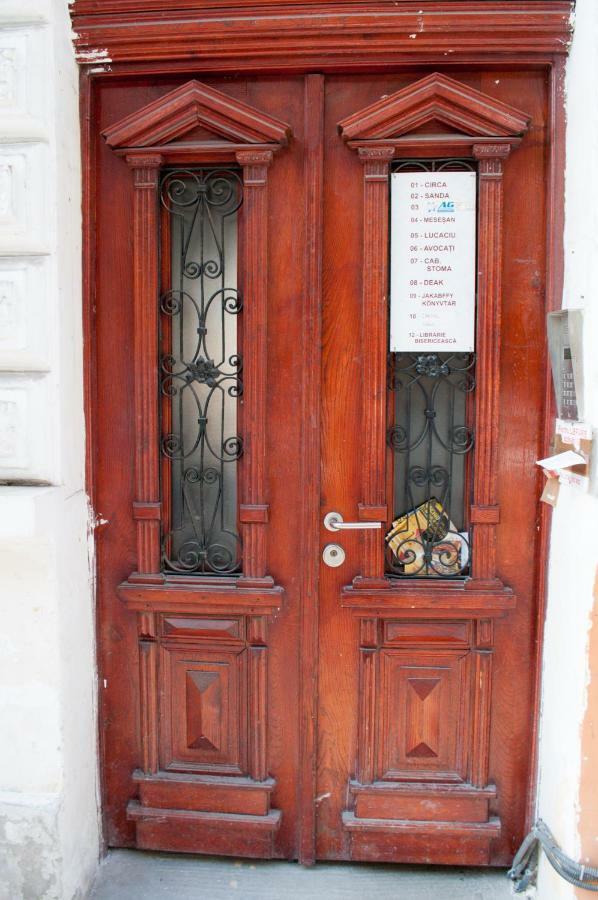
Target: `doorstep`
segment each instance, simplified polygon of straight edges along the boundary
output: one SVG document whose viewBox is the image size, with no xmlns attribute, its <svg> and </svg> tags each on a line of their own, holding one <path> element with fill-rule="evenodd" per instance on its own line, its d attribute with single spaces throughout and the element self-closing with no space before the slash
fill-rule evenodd
<svg viewBox="0 0 598 900">
<path fill-rule="evenodd" d="M 133 850 L 111 850 L 102 863 L 89 900 L 196 900 L 207 898 L 211 900 L 318 900 L 408 900 L 505 900 L 513 895 L 504 869 L 493 869 L 334 863 L 322 862 L 311 868 L 305 868 L 291 862 L 254 860 L 241 860 L 148 852 Z"/>
</svg>

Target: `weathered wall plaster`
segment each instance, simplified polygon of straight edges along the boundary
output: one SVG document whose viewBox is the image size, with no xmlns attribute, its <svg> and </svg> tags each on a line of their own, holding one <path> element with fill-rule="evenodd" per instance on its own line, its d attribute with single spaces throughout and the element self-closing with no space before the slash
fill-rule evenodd
<svg viewBox="0 0 598 900">
<path fill-rule="evenodd" d="M 598 563 L 598 544 L 593 526 L 598 516 L 598 478 L 595 470 L 589 495 L 563 485 L 553 519 L 549 565 L 549 587 L 543 668 L 543 690 L 540 747 L 540 775 L 538 814 L 545 820 L 568 855 L 581 858 L 580 804 L 580 783 L 582 764 L 581 729 L 587 711 L 589 671 L 589 632 L 595 600 L 594 585 Z M 575 32 L 567 68 L 567 137 L 564 307 L 584 309 L 584 359 L 586 390 L 585 421 L 598 428 L 598 208 L 598 107 L 595 94 L 598 78 L 598 4 L 593 0 L 577 0 Z M 575 896 L 575 889 L 554 873 L 543 858 L 541 865 L 538 889 L 539 900 L 568 900 Z"/>
<path fill-rule="evenodd" d="M 582 731 L 582 747 L 581 778 L 579 800 L 579 827 L 581 843 L 581 861 L 586 865 L 598 867 L 598 786 L 596 777 L 598 754 L 598 569 L 594 587 L 594 606 L 589 639 L 589 674 L 588 699 Z M 587 891 L 578 887 L 576 896 L 581 900 L 588 897 Z"/>
<path fill-rule="evenodd" d="M 83 896 L 96 869 L 99 851 L 92 586 L 87 542 L 88 514 L 84 485 L 84 433 L 82 376 L 81 277 L 81 184 L 78 111 L 78 74 L 72 52 L 67 4 L 61 0 L 6 0 L 0 4 L 0 483 L 0 687 L 0 900 L 66 900 Z"/>
</svg>

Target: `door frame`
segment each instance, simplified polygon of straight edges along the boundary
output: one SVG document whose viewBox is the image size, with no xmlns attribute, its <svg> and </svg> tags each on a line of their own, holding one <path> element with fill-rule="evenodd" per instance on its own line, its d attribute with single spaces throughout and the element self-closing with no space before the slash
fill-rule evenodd
<svg viewBox="0 0 598 900">
<path fill-rule="evenodd" d="M 95 437 L 99 426 L 96 401 L 97 367 L 94 328 L 96 248 L 94 230 L 96 194 L 95 84 L 105 79 L 131 80 L 150 74 L 192 76 L 235 71 L 272 76 L 285 71 L 305 75 L 305 261 L 307 277 L 301 329 L 321 359 L 321 285 L 324 74 L 434 67 L 454 74 L 464 64 L 488 68 L 494 65 L 545 70 L 548 81 L 549 125 L 546 249 L 546 311 L 560 309 L 563 278 L 564 176 L 565 150 L 564 83 L 571 3 L 541 3 L 533 1 L 484 3 L 474 22 L 465 9 L 471 3 L 449 1 L 428 10 L 429 0 L 419 2 L 423 15 L 374 3 L 349 11 L 337 11 L 337 3 L 310 2 L 314 13 L 329 26 L 315 33 L 308 17 L 295 15 L 292 8 L 274 20 L 270 0 L 251 8 L 252 27 L 232 10 L 196 16 L 195 25 L 183 31 L 178 20 L 189 16 L 181 8 L 195 6 L 194 0 L 158 4 L 165 13 L 156 27 L 149 16 L 140 20 L 138 0 L 109 0 L 98 8 L 92 0 L 75 0 L 71 9 L 78 59 L 81 66 L 80 91 L 82 166 L 84 401 L 86 428 L 86 482 L 91 508 L 95 511 Z M 304 495 L 300 526 L 305 536 L 301 561 L 300 657 L 305 661 L 300 689 L 300 760 L 298 794 L 298 856 L 305 865 L 315 862 L 316 778 L 316 729 L 318 622 L 320 431 L 320 364 L 299 368 L 302 395 L 301 478 L 314 489 Z M 527 828 L 535 814 L 539 699 L 551 508 L 542 503 L 538 516 L 540 528 L 534 677 L 532 758 L 527 793 Z M 543 454 L 550 444 L 554 406 L 547 352 L 544 369 Z M 284 30 L 284 39 L 271 42 L 275 23 Z M 449 24 L 451 56 L 443 49 Z M 159 6 L 155 0 L 145 0 L 148 13 Z M 355 24 L 369 39 L 355 36 Z M 255 52 L 265 45 L 271 48 L 264 54 Z M 93 525 L 101 529 L 99 514 Z"/>
</svg>

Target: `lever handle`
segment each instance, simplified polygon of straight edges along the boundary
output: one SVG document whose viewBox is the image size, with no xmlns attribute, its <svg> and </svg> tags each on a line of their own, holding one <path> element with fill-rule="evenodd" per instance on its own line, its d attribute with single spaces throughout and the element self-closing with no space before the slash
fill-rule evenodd
<svg viewBox="0 0 598 900">
<path fill-rule="evenodd" d="M 378 521 L 350 522 L 344 522 L 342 515 L 336 511 L 332 511 L 327 513 L 324 519 L 324 525 L 327 530 L 334 532 L 345 530 L 377 529 L 381 529 L 383 523 Z"/>
</svg>

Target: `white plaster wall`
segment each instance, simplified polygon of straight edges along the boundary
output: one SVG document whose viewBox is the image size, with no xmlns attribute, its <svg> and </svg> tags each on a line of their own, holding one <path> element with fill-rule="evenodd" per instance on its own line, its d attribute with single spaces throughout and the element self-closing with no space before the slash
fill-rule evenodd
<svg viewBox="0 0 598 900">
<path fill-rule="evenodd" d="M 84 896 L 97 865 L 99 848 L 92 586 L 87 534 L 88 514 L 84 485 L 84 432 L 82 384 L 80 166 L 77 71 L 73 58 L 66 0 L 0 0 L 0 483 L 0 822 L 0 900 L 65 900 Z"/>
<path fill-rule="evenodd" d="M 567 854 L 579 859 L 578 811 L 581 764 L 581 726 L 587 701 L 588 637 L 593 600 L 592 591 L 598 560 L 598 545 L 594 525 L 598 518 L 597 457 L 590 494 L 584 494 L 573 488 L 562 486 L 553 519 L 549 565 L 549 586 L 543 670 L 543 690 L 540 749 L 539 815 L 546 821 Z M 577 0 L 574 37 L 567 69 L 566 89 L 567 133 L 565 256 L 565 275 L 563 307 L 584 309 L 584 362 L 586 386 L 585 420 L 593 426 L 595 444 L 598 440 L 598 292 L 598 108 L 596 93 L 598 81 L 598 3 L 594 0 Z M 538 887 L 539 900 L 562 900 L 574 897 L 574 888 L 557 876 L 543 858 Z"/>
</svg>

